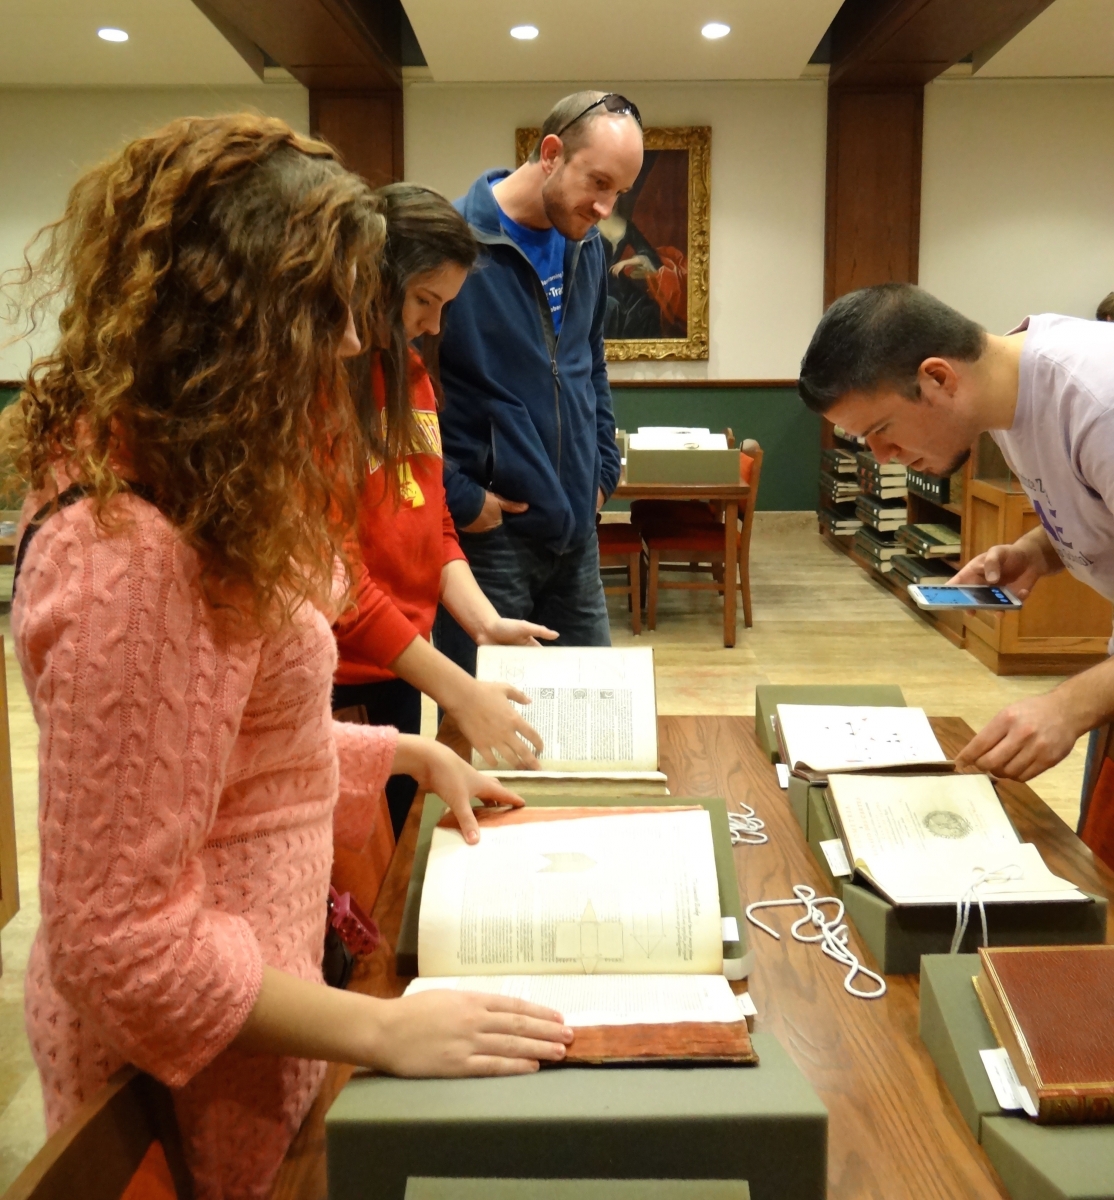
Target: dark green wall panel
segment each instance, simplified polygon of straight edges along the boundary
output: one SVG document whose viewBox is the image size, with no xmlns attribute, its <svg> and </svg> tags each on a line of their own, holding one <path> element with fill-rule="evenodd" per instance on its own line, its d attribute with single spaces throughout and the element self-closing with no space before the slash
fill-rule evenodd
<svg viewBox="0 0 1114 1200">
<path fill-rule="evenodd" d="M 619 382 L 611 386 L 618 427 L 632 432 L 641 425 L 679 425 L 706 426 L 715 431 L 731 427 L 739 443 L 746 437 L 757 439 L 765 452 L 758 504 L 758 510 L 792 511 L 816 509 L 818 496 L 817 485 L 820 448 L 820 418 L 806 409 L 793 388 L 625 388 Z M 618 503 L 609 507 L 626 508 Z"/>
</svg>

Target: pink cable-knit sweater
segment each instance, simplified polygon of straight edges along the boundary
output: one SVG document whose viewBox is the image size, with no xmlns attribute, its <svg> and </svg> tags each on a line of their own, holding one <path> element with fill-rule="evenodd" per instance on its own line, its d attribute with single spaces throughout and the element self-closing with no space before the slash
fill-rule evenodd
<svg viewBox="0 0 1114 1200">
<path fill-rule="evenodd" d="M 132 1062 L 174 1088 L 177 1112 L 200 1200 L 263 1197 L 322 1079 L 324 1063 L 248 1054 L 229 1048 L 257 999 L 264 964 L 319 981 L 333 840 L 358 848 L 367 840 L 394 753 L 395 730 L 333 723 L 329 692 L 337 656 L 328 619 L 313 609 L 280 635 L 230 640 L 200 595 L 198 560 L 158 510 L 134 496 L 113 500 L 130 519 L 110 535 L 94 524 L 91 501 L 82 501 L 51 517 L 33 538 L 20 575 L 12 619 L 15 646 L 40 731 L 41 921 L 26 975 L 26 1021 L 52 1132 L 121 1065 Z"/>
</svg>

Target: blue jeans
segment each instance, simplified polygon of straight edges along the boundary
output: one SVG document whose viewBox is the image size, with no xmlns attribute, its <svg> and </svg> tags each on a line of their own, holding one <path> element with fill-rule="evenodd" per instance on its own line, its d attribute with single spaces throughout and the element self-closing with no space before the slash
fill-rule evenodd
<svg viewBox="0 0 1114 1200">
<path fill-rule="evenodd" d="M 480 587 L 502 617 L 526 620 L 552 628 L 560 635 L 554 646 L 611 646 L 610 629 L 600 572 L 598 541 L 594 530 L 586 541 L 559 554 L 535 542 L 512 535 L 503 524 L 481 534 L 459 533 L 460 543 Z M 433 635 L 437 649 L 474 676 L 476 665 L 476 644 L 442 606 L 435 620 Z"/>
</svg>

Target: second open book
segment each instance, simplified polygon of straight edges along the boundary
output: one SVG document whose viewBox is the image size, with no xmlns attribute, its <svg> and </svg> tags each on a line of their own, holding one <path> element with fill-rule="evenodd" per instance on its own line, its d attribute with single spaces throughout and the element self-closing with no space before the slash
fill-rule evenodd
<svg viewBox="0 0 1114 1200">
<path fill-rule="evenodd" d="M 703 808 L 655 807 L 528 808 L 481 815 L 480 844 L 467 846 L 451 816 L 434 828 L 422 890 L 418 934 L 418 975 L 408 992 L 447 987 L 511 995 L 558 1009 L 578 1031 L 572 1061 L 632 1061 L 667 1058 L 754 1061 L 744 1018 L 723 974 L 723 929 L 714 849 L 708 812 Z"/>
<path fill-rule="evenodd" d="M 613 795 L 667 794 L 666 777 L 659 771 L 653 650 L 646 648 L 480 646 L 477 655 L 477 679 L 510 683 L 530 697 L 530 704 L 517 706 L 544 741 L 540 771 L 517 771 L 502 764 L 493 771 L 512 788 L 532 794 L 599 794 L 602 790 Z M 478 768 L 487 769 L 477 755 L 473 761 Z"/>
</svg>

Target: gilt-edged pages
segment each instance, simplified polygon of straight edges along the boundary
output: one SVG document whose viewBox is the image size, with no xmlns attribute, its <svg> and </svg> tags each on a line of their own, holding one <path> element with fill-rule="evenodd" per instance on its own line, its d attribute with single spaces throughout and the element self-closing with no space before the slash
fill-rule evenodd
<svg viewBox="0 0 1114 1200">
<path fill-rule="evenodd" d="M 1034 845 L 1020 842 L 989 777 L 984 775 L 880 776 L 831 774 L 828 781 L 832 812 L 850 862 L 894 905 L 953 904 L 962 898 L 987 902 L 1034 902 L 1067 901 L 1089 902 L 1089 898 L 1069 882 L 1051 874 Z"/>
<path fill-rule="evenodd" d="M 545 742 L 538 771 L 519 771 L 502 763 L 492 772 L 514 789 L 540 792 L 573 791 L 586 786 L 593 795 L 604 791 L 617 796 L 666 793 L 666 776 L 658 770 L 657 720 L 653 652 L 650 648 L 546 647 L 518 647 L 487 645 L 477 648 L 477 679 L 510 683 L 531 698 L 530 705 L 516 705 Z M 486 770 L 486 764 L 474 753 L 473 765 Z"/>
<path fill-rule="evenodd" d="M 940 747 L 923 708 L 901 707 L 779 704 L 776 709 L 778 738 L 783 759 L 795 773 L 820 780 L 833 772 L 865 771 L 904 768 L 951 770 L 953 765 Z"/>
</svg>

